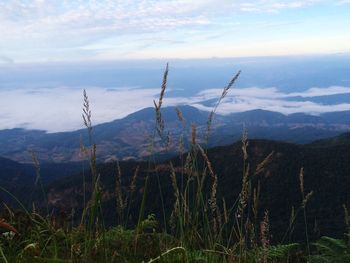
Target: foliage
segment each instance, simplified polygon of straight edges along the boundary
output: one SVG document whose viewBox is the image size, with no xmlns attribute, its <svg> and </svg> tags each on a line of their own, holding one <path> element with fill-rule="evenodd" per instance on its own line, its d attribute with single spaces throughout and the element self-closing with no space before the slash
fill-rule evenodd
<svg viewBox="0 0 350 263">
<path fill-rule="evenodd" d="M 44 203 L 45 213 L 38 206 L 28 210 L 21 204 L 22 210 L 16 211 L 6 206 L 0 226 L 6 231 L 0 237 L 0 262 L 44 262 L 48 263 L 79 262 L 175 262 L 254 263 L 305 262 L 309 258 L 314 262 L 349 262 L 349 246 L 347 241 L 324 237 L 314 244 L 315 250 L 311 252 L 309 246 L 306 207 L 313 192 L 306 192 L 304 188 L 304 170 L 300 171 L 300 185 L 301 199 L 297 211 L 303 211 L 306 247 L 293 242 L 271 242 L 271 231 L 270 211 L 260 209 L 260 177 L 274 161 L 274 152 L 268 153 L 262 161 L 253 166 L 250 160 L 248 135 L 245 129 L 241 140 L 242 172 L 240 176 L 240 191 L 234 199 L 226 203 L 225 198 L 219 199 L 218 189 L 219 179 L 206 148 L 212 128 L 215 112 L 241 73 L 239 72 L 231 79 L 209 115 L 206 130 L 198 130 L 196 124 L 191 124 L 191 135 L 187 143 L 185 131 L 178 140 L 180 157 L 176 161 L 170 160 L 164 167 L 160 167 L 153 158 L 156 153 L 155 141 L 166 151 L 171 139 L 161 112 L 166 89 L 169 69 L 167 64 L 163 78 L 159 100 L 155 103 L 155 127 L 150 143 L 150 158 L 144 170 L 142 186 L 138 181 L 139 166 L 135 170 L 128 187 L 124 186 L 121 168 L 117 162 L 114 191 L 116 222 L 113 226 L 107 228 L 104 213 L 104 199 L 108 192 L 104 192 L 97 160 L 98 150 L 94 140 L 94 130 L 89 100 L 84 90 L 83 120 L 87 130 L 88 145 L 81 144 L 81 152 L 84 163 L 88 162 L 90 167 L 89 177 L 83 172 L 82 179 L 83 206 L 80 221 L 75 221 L 72 213 L 49 211 L 48 199 L 40 175 L 40 165 L 38 159 L 34 158 L 37 169 L 36 181 L 40 182 Z M 146 205 L 149 200 L 149 194 L 156 196 L 161 206 L 160 215 L 148 214 Z M 171 197 L 165 194 L 162 184 L 160 169 L 166 172 L 172 187 Z M 286 233 L 290 236 L 298 213 L 293 213 Z M 186 120 L 181 111 L 177 110 L 180 125 L 186 126 Z M 156 187 L 151 187 L 150 173 L 156 174 Z M 137 220 L 130 222 L 133 208 L 132 204 L 138 206 L 135 213 Z M 137 190 L 139 190 L 139 202 L 133 203 Z M 19 202 L 11 193 L 7 191 L 10 197 Z M 189 151 L 185 152 L 185 144 L 189 146 Z M 172 202 L 171 209 L 165 204 Z"/>
<path fill-rule="evenodd" d="M 312 258 L 312 262 L 323 263 L 331 262 L 334 263 L 345 263 L 350 262 L 350 247 L 348 241 L 345 239 L 337 239 L 325 236 L 323 237 L 322 237 L 316 242 L 314 244 L 317 254 L 313 255 L 312 254 L 311 260 Z"/>
</svg>

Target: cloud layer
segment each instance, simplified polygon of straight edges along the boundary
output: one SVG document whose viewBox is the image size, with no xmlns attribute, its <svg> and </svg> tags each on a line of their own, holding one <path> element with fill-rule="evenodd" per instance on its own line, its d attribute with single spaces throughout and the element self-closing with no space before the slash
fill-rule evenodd
<svg viewBox="0 0 350 263">
<path fill-rule="evenodd" d="M 51 132 L 73 130 L 83 127 L 81 118 L 82 100 L 82 88 L 57 87 L 55 88 L 0 90 L 0 129 L 20 127 L 31 129 L 42 129 Z M 334 86 L 326 88 L 311 88 L 303 92 L 295 93 L 284 93 L 275 88 L 260 88 L 256 87 L 241 89 L 232 89 L 218 109 L 218 113 L 226 114 L 256 109 L 262 109 L 281 112 L 287 114 L 301 112 L 316 114 L 326 112 L 350 110 L 350 103 L 330 104 L 324 104 L 313 102 L 313 98 L 350 94 L 350 87 L 338 87 Z M 160 89 L 151 89 L 119 88 L 111 89 L 95 87 L 86 87 L 90 99 L 94 124 L 101 123 L 124 117 L 129 114 L 146 107 L 152 107 L 152 102 L 158 95 Z M 192 105 L 203 110 L 212 110 L 211 104 L 221 95 L 222 89 L 211 89 L 202 91 L 192 98 L 166 96 L 164 106 L 169 106 L 185 104 Z M 297 100 L 299 96 L 303 101 Z"/>
<path fill-rule="evenodd" d="M 202 53 L 196 56 L 205 56 L 204 52 L 208 49 L 207 45 L 215 49 L 214 55 L 231 54 L 230 46 L 235 45 L 235 52 L 243 52 L 246 44 L 252 43 L 253 34 L 267 45 L 274 46 L 279 43 L 285 47 L 290 38 L 294 38 L 295 32 L 299 32 L 305 41 L 304 30 L 314 29 L 313 33 L 319 30 L 315 22 L 309 21 L 307 15 L 286 19 L 277 15 L 282 12 L 320 5 L 320 14 L 330 8 L 339 7 L 338 18 L 332 20 L 329 27 L 325 28 L 323 19 L 313 15 L 318 24 L 325 29 L 315 38 L 310 35 L 304 46 L 312 45 L 327 33 L 329 28 L 338 30 L 330 31 L 326 41 L 339 44 L 338 49 L 342 49 L 347 45 L 341 43 L 349 40 L 341 27 L 348 25 L 342 19 L 343 8 L 349 2 L 345 0 L 335 1 L 321 0 L 257 0 L 253 1 L 233 0 L 91 0 L 2 0 L 0 4 L 0 50 L 6 53 L 0 55 L 15 57 L 15 60 L 26 61 L 64 60 L 94 58 L 98 59 L 151 56 L 161 57 L 165 54 L 181 57 L 190 55 L 192 51 L 199 48 L 190 48 L 199 45 Z M 262 26 L 266 35 L 279 36 L 272 28 L 283 28 L 286 33 L 277 40 L 272 38 L 267 40 L 259 35 Z M 257 49 L 253 45 L 246 51 Z M 303 24 L 299 27 L 293 27 L 297 24 Z M 245 43 L 240 44 L 243 37 Z M 220 39 L 225 41 L 224 47 Z M 231 40 L 235 35 L 235 42 Z M 287 45 L 288 49 L 293 47 Z M 219 51 L 224 49 L 224 53 Z"/>
</svg>

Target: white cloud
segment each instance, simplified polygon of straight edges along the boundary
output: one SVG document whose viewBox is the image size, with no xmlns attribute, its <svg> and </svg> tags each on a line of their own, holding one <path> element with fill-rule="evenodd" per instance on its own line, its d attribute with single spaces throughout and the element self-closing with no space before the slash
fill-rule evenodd
<svg viewBox="0 0 350 263">
<path fill-rule="evenodd" d="M 258 0 L 254 1 L 233 1 L 233 5 L 234 4 L 238 5 L 240 10 L 242 11 L 249 12 L 276 12 L 280 11 L 284 9 L 294 9 L 301 8 L 303 7 L 312 5 L 322 1 L 323 0 L 314 0 L 294 1 L 286 0 L 282 1 L 270 0 Z"/>
<path fill-rule="evenodd" d="M 269 98 L 279 98 L 285 96 L 286 96 L 286 94 L 279 92 L 277 88 L 265 88 L 251 87 L 253 88 L 237 89 L 235 88 L 231 89 L 228 96 L 237 97 L 243 96 L 246 97 Z M 198 95 L 203 97 L 205 99 L 210 99 L 217 98 L 221 95 L 222 91 L 221 89 L 206 89 L 208 90 L 201 91 Z"/>
<path fill-rule="evenodd" d="M 59 87 L 57 88 L 43 89 L 30 89 L 0 90 L 0 106 L 1 118 L 0 129 L 19 127 L 31 129 L 41 129 L 51 131 L 62 131 L 79 129 L 83 127 L 81 118 L 82 106 L 82 89 L 77 88 Z M 91 103 L 94 124 L 101 123 L 124 117 L 130 113 L 152 105 L 153 100 L 157 95 L 160 89 L 121 89 L 115 90 L 91 87 L 86 89 Z"/>
<path fill-rule="evenodd" d="M 43 129 L 51 132 L 72 130 L 83 128 L 81 116 L 82 106 L 82 88 L 56 87 L 58 88 L 44 88 L 4 89 L 0 90 L 0 129 L 20 127 L 31 129 Z M 350 94 L 350 87 L 311 88 L 303 92 L 295 93 L 284 93 L 275 88 L 260 88 L 254 87 L 243 89 L 232 89 L 218 109 L 218 113 L 226 114 L 256 109 L 261 109 L 280 112 L 286 114 L 301 112 L 316 114 L 327 112 L 350 110 L 350 103 L 345 103 L 328 105 L 312 102 L 311 99 L 316 96 L 326 96 L 340 94 Z M 110 89 L 97 87 L 87 87 L 87 91 L 90 99 L 94 124 L 106 122 L 121 118 L 140 109 L 153 106 L 153 99 L 158 98 L 159 88 L 151 89 L 121 88 Z M 185 104 L 191 105 L 203 110 L 212 110 L 204 101 L 216 99 L 221 95 L 222 89 L 210 89 L 201 92 L 192 97 L 165 97 L 164 106 L 169 106 Z M 310 99 L 310 101 L 298 101 L 292 98 L 296 95 L 301 97 Z"/>
<path fill-rule="evenodd" d="M 0 65 L 3 64 L 13 64 L 14 62 L 14 60 L 9 57 L 5 56 L 1 56 L 0 54 Z"/>
<path fill-rule="evenodd" d="M 68 42 L 71 45 L 81 45 L 96 39 L 107 37 L 111 35 L 137 34 L 150 32 L 154 32 L 187 26 L 204 25 L 210 23 L 201 13 L 210 1 L 199 2 L 194 4 L 187 1 L 149 1 L 108 0 L 96 1 L 92 0 L 80 1 L 59 1 L 34 1 L 30 2 L 15 0 L 0 3 L 0 16 L 2 37 L 2 41 L 16 40 L 26 38 L 34 42 L 33 44 L 45 45 L 44 40 L 60 40 L 59 45 L 63 45 Z"/>
<path fill-rule="evenodd" d="M 51 57 L 58 58 L 75 58 L 97 55 L 91 47 L 97 46 L 97 54 L 101 48 L 100 42 L 109 41 L 106 45 L 111 46 L 113 50 L 127 49 L 125 43 L 135 43 L 140 36 L 144 38 L 153 38 L 155 43 L 164 39 L 163 32 L 172 43 L 184 38 L 184 33 L 181 38 L 173 36 L 180 31 L 191 33 L 198 30 L 197 34 L 205 35 L 210 27 L 215 33 L 224 27 L 240 27 L 236 17 L 237 13 L 256 12 L 279 12 L 286 9 L 295 9 L 316 4 L 322 0 L 289 1 L 285 0 L 259 0 L 253 1 L 231 0 L 101 0 L 34 0 L 30 1 L 20 0 L 2 0 L 0 4 L 0 30 L 1 34 L 0 49 L 8 50 L 9 54 L 21 58 L 22 61 L 33 60 L 33 55 L 38 60 L 44 60 Z M 224 18 L 233 24 L 227 24 L 219 21 Z M 90 47 L 88 53 L 86 47 Z M 137 46 L 133 50 L 138 50 Z"/>
<path fill-rule="evenodd" d="M 337 111 L 350 110 L 350 103 L 330 104 L 324 104 L 312 102 L 312 98 L 317 97 L 344 94 L 350 94 L 350 87 L 331 86 L 327 88 L 311 88 L 302 92 L 294 93 L 284 93 L 275 88 L 258 88 L 232 89 L 218 108 L 218 113 L 226 114 L 256 109 L 261 109 L 279 112 L 286 114 L 301 112 L 312 114 L 320 114 L 320 113 Z M 193 105 L 202 110 L 211 110 L 211 108 L 200 103 L 200 101 L 209 100 L 220 97 L 222 90 L 218 89 L 212 89 L 210 90 L 206 90 L 199 93 L 199 98 L 195 98 Z M 293 97 L 309 98 L 310 101 L 299 101 Z"/>
<path fill-rule="evenodd" d="M 350 103 L 345 103 L 333 105 L 329 105 L 321 104 L 309 101 L 288 101 L 277 99 L 266 99 L 250 97 L 239 97 L 237 98 L 229 98 L 224 101 L 219 107 L 217 112 L 220 114 L 227 114 L 231 113 L 247 111 L 256 109 L 260 109 L 283 113 L 285 114 L 300 113 L 302 112 L 316 115 L 321 113 L 330 112 L 350 110 Z M 193 105 L 200 109 L 205 110 L 210 110 L 213 108 L 197 103 Z"/>
<path fill-rule="evenodd" d="M 349 87 L 331 86 L 332 87 L 324 88 L 311 88 L 303 92 L 295 93 L 290 93 L 287 95 L 285 96 L 289 97 L 293 97 L 298 96 L 305 98 L 310 97 L 324 96 L 335 95 L 339 94 L 350 93 L 350 89 Z"/>
<path fill-rule="evenodd" d="M 337 4 L 340 5 L 350 4 L 350 0 L 340 0 L 342 1 L 338 1 Z"/>
<path fill-rule="evenodd" d="M 284 93 L 280 91 L 274 87 L 268 88 L 264 88 L 254 87 L 250 88 L 238 89 L 234 88 L 229 91 L 228 97 L 244 97 L 251 98 L 249 97 L 258 98 L 280 99 L 296 97 L 309 98 L 323 96 L 328 96 L 342 94 L 350 93 L 350 87 L 332 86 L 326 88 L 322 88 L 314 87 L 301 92 Z M 219 97 L 223 91 L 220 89 L 208 89 L 197 93 L 203 100 L 207 100 Z"/>
</svg>

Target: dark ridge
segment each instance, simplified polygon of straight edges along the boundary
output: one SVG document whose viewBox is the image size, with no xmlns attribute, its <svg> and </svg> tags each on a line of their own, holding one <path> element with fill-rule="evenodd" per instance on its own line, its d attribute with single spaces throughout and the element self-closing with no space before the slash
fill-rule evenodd
<svg viewBox="0 0 350 263">
<path fill-rule="evenodd" d="M 288 226 L 292 207 L 297 210 L 302 201 L 300 190 L 299 172 L 302 166 L 304 169 L 305 193 L 315 192 L 306 207 L 308 219 L 309 235 L 312 240 L 316 239 L 323 235 L 342 237 L 345 230 L 343 211 L 343 204 L 350 207 L 350 193 L 347 188 L 350 183 L 350 160 L 349 133 L 338 137 L 347 139 L 343 144 L 337 139 L 323 141 L 322 147 L 314 147 L 315 143 L 303 145 L 267 140 L 249 140 L 248 153 L 252 179 L 252 187 L 257 187 L 258 183 L 261 189 L 259 213 L 261 217 L 265 210 L 269 210 L 272 240 L 281 240 Z M 146 176 L 150 178 L 149 193 L 147 199 L 146 212 L 155 214 L 158 218 L 162 218 L 159 197 L 158 178 L 159 178 L 166 209 L 166 213 L 169 217 L 173 207 L 174 194 L 171 185 L 168 160 L 150 165 L 146 162 L 120 162 L 123 186 L 127 189 L 136 166 L 141 166 L 137 184 L 139 191 L 136 195 L 130 222 L 135 223 Z M 241 143 L 237 142 L 231 145 L 214 147 L 208 150 L 208 156 L 218 177 L 218 201 L 224 198 L 228 206 L 232 205 L 240 193 L 242 181 L 242 154 Z M 74 208 L 78 215 L 82 207 L 82 174 L 77 174 L 52 181 L 46 188 L 49 198 L 53 198 L 54 202 L 50 203 L 51 208 L 57 211 L 64 210 L 68 212 Z M 115 202 L 114 197 L 116 169 L 116 163 L 110 162 L 98 166 L 103 191 L 107 194 L 103 204 L 107 224 L 113 224 L 115 216 Z M 303 240 L 305 235 L 302 215 L 298 214 L 295 231 L 291 238 L 295 240 Z M 272 162 L 260 174 L 254 174 L 256 167 L 273 151 Z M 171 161 L 175 167 L 181 167 L 186 155 L 172 158 Z M 198 165 L 200 166 L 202 161 L 199 156 Z M 207 183 L 210 188 L 210 179 Z M 338 140 L 336 145 L 333 140 Z M 89 179 L 89 173 L 85 174 Z"/>
</svg>

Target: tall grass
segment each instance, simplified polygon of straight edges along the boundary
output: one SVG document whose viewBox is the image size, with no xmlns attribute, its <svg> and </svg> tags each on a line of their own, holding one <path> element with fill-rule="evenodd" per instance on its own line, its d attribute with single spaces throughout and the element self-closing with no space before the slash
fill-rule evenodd
<svg viewBox="0 0 350 263">
<path fill-rule="evenodd" d="M 155 114 L 155 127 L 150 143 L 150 155 L 144 182 L 142 195 L 137 212 L 138 219 L 135 225 L 130 225 L 129 219 L 137 189 L 137 182 L 141 167 L 136 167 L 128 187 L 123 187 L 123 173 L 118 161 L 115 167 L 115 195 L 116 225 L 109 228 L 105 227 L 102 207 L 103 193 L 97 162 L 97 146 L 94 141 L 92 113 L 87 92 L 83 91 L 83 111 L 82 118 L 88 134 L 88 145 L 81 144 L 82 157 L 87 156 L 89 161 L 91 180 L 83 175 L 83 202 L 84 206 L 79 225 L 69 224 L 63 218 L 61 222 L 47 207 L 46 218 L 33 211 L 29 211 L 21 204 L 24 212 L 16 214 L 8 209 L 7 218 L 10 223 L 0 221 L 0 226 L 13 235 L 6 237 L 0 237 L 0 262 L 170 262 L 264 262 L 289 262 L 296 250 L 300 252 L 297 244 L 280 244 L 274 247 L 270 241 L 270 231 L 269 210 L 261 214 L 259 206 L 260 184 L 256 179 L 274 160 L 274 152 L 271 153 L 253 170 L 250 164 L 248 132 L 244 130 L 242 136 L 242 175 L 241 190 L 235 201 L 230 200 L 231 207 L 227 206 L 225 198 L 218 195 L 220 176 L 216 172 L 206 148 L 211 133 L 215 115 L 221 103 L 235 83 L 241 72 L 235 74 L 223 91 L 220 97 L 209 114 L 207 124 L 203 138 L 199 138 L 197 127 L 195 123 L 188 125 L 182 111 L 176 108 L 176 113 L 183 129 L 179 141 L 179 164 L 168 162 L 168 174 L 170 178 L 174 201 L 171 214 L 167 216 L 160 175 L 156 169 L 150 169 L 157 165 L 155 157 L 155 144 L 160 142 L 164 149 L 168 149 L 171 139 L 162 115 L 162 108 L 165 98 L 169 69 L 166 65 L 161 85 L 159 100 L 154 102 Z M 312 259 L 308 235 L 306 212 L 306 205 L 313 192 L 305 194 L 304 185 L 304 174 L 302 169 L 300 175 L 300 188 L 302 200 L 300 207 L 291 217 L 291 222 L 285 236 L 291 232 L 299 210 L 303 211 L 307 247 L 307 259 Z M 155 174 L 157 181 L 158 193 L 162 214 L 161 218 L 146 214 L 148 199 L 150 178 Z M 46 197 L 43 184 L 41 185 L 44 198 Z M 34 158 L 36 164 L 40 162 Z"/>
</svg>

